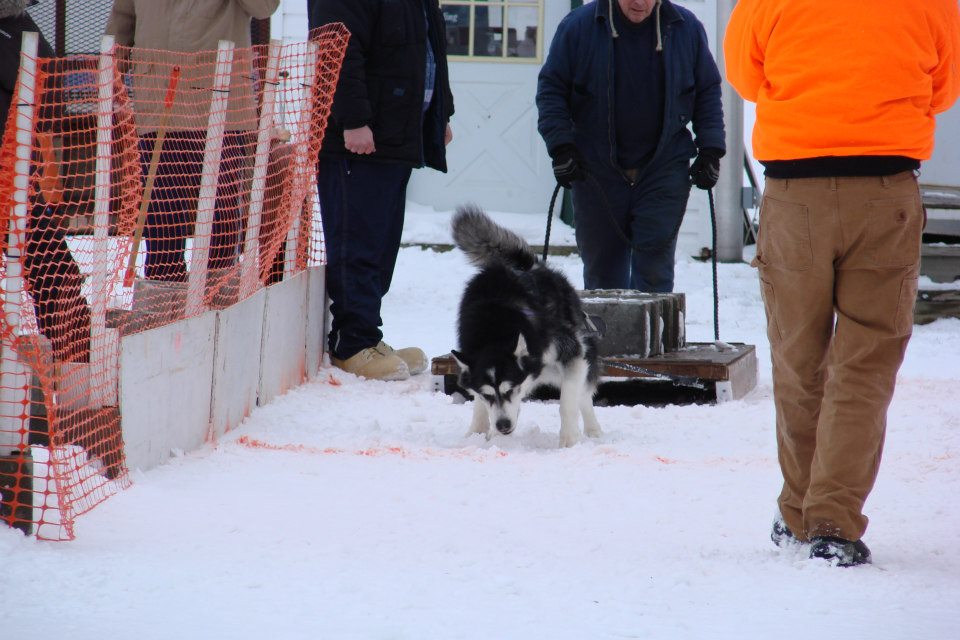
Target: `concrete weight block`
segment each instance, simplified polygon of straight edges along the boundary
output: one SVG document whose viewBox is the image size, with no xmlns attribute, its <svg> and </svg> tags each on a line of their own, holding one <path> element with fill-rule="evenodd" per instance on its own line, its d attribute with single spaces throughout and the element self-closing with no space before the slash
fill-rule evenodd
<svg viewBox="0 0 960 640">
<path fill-rule="evenodd" d="M 600 317 L 606 329 L 600 343 L 600 356 L 626 355 L 646 358 L 681 349 L 685 344 L 685 296 L 681 293 L 655 294 L 626 290 L 588 290 L 580 292 L 581 302 L 587 314 Z"/>
</svg>

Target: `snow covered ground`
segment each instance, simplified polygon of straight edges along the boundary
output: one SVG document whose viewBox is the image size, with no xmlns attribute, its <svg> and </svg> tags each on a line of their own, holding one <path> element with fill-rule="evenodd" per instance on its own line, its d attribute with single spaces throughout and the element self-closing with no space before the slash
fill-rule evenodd
<svg viewBox="0 0 960 640">
<path fill-rule="evenodd" d="M 716 406 L 602 407 L 596 411 L 606 435 L 563 450 L 557 448 L 558 419 L 556 403 L 527 403 L 512 437 L 465 436 L 471 409 L 433 391 L 430 374 L 395 383 L 365 381 L 326 367 L 319 377 L 262 408 L 216 445 L 180 456 L 156 470 L 132 473 L 134 485 L 78 520 L 74 543 L 46 543 L 0 528 L 0 638 L 262 639 L 712 639 L 955 639 L 960 631 L 960 420 L 960 320 L 943 320 L 916 328 L 889 415 L 889 433 L 879 481 L 867 505 L 874 565 L 845 570 L 808 560 L 801 550 L 778 550 L 768 539 L 780 478 L 775 454 L 769 356 L 756 277 L 750 266 L 720 265 L 720 338 L 757 345 L 760 385 L 744 400 Z M 396 346 L 420 345 L 433 357 L 454 346 L 456 306 L 462 284 L 473 272 L 458 252 L 439 253 L 414 247 L 402 250 L 393 289 L 384 303 L 386 339 Z M 712 340 L 711 266 L 679 257 L 676 289 L 687 294 L 689 341 Z M 448 242 L 447 213 L 411 206 L 405 241 Z M 543 241 L 542 218 L 498 214 L 535 244 Z M 574 256 L 549 260 L 580 285 L 580 264 Z M 555 226 L 553 244 L 570 244 L 572 233 Z"/>
</svg>

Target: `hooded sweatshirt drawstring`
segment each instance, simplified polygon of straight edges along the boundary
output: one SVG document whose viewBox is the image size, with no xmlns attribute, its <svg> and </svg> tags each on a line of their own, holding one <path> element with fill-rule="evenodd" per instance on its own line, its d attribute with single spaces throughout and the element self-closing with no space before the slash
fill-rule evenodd
<svg viewBox="0 0 960 640">
<path fill-rule="evenodd" d="M 662 2 L 661 0 L 657 0 L 656 4 L 655 13 L 655 22 L 657 42 L 656 49 L 657 52 L 662 52 L 663 48 L 662 44 L 661 25 L 660 14 L 661 10 Z"/>
<path fill-rule="evenodd" d="M 655 25 L 657 41 L 656 51 L 661 53 L 663 49 L 662 42 L 660 12 L 662 4 L 662 0 L 657 0 L 655 10 Z M 615 23 L 613 9 L 613 0 L 608 0 L 609 21 L 611 29 L 611 34 L 613 38 L 618 38 L 619 34 L 616 28 Z"/>
</svg>

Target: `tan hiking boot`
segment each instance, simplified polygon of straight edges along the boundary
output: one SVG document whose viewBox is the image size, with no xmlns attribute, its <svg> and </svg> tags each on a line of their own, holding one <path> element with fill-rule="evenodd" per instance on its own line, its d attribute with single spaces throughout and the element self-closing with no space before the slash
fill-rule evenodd
<svg viewBox="0 0 960 640">
<path fill-rule="evenodd" d="M 411 376 L 406 363 L 397 355 L 375 347 L 369 347 L 344 360 L 331 357 L 331 361 L 333 365 L 345 371 L 368 379 L 388 381 L 406 380 Z"/>
<path fill-rule="evenodd" d="M 386 353 L 391 353 L 401 358 L 407 365 L 410 375 L 416 375 L 425 371 L 428 366 L 428 360 L 424 351 L 415 347 L 404 348 L 396 350 L 385 342 L 381 341 L 376 347 Z"/>
</svg>

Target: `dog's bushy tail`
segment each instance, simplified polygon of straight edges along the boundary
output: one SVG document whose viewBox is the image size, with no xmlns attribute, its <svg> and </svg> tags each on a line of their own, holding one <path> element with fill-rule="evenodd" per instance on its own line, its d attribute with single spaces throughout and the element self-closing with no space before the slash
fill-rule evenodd
<svg viewBox="0 0 960 640">
<path fill-rule="evenodd" d="M 495 223 L 488 215 L 475 205 L 462 205 L 457 208 L 452 220 L 453 243 L 467 255 L 471 263 L 481 267 L 496 263 L 504 263 L 511 267 L 522 270 L 529 270 L 537 261 L 537 257 L 526 241 L 515 233 Z"/>
</svg>

